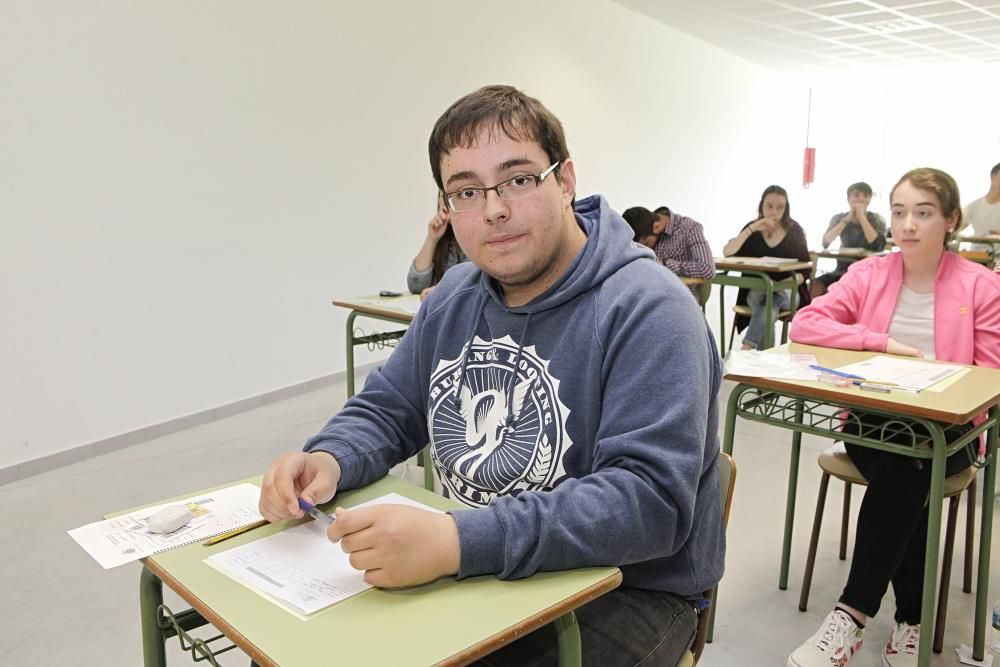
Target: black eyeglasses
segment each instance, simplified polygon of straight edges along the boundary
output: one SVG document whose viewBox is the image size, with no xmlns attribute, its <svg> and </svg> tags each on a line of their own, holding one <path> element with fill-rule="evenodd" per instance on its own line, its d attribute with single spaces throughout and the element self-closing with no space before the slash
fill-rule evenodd
<svg viewBox="0 0 1000 667">
<path fill-rule="evenodd" d="M 453 212 L 465 212 L 482 209 L 485 205 L 487 192 L 495 191 L 500 198 L 507 201 L 525 198 L 532 195 L 537 189 L 540 183 L 559 165 L 561 161 L 556 161 L 539 174 L 527 174 L 515 176 L 494 186 L 486 188 L 478 188 L 468 187 L 446 195 L 447 203 Z"/>
</svg>

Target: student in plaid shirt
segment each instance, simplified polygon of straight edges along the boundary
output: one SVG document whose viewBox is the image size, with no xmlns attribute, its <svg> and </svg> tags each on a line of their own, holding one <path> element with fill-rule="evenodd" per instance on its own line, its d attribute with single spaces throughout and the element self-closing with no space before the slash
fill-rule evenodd
<svg viewBox="0 0 1000 667">
<path fill-rule="evenodd" d="M 704 236 L 702 225 L 691 218 L 677 214 L 664 205 L 654 211 L 656 218 L 653 227 L 653 233 L 657 236 L 653 249 L 658 260 L 678 276 L 710 280 L 715 274 L 713 254 Z"/>
</svg>

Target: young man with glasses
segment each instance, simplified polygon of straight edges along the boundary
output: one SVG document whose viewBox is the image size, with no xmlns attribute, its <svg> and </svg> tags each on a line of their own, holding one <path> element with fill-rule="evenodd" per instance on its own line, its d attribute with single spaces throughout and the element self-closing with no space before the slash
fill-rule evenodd
<svg viewBox="0 0 1000 667">
<path fill-rule="evenodd" d="M 559 121 L 539 101 L 507 86 L 489 86 L 457 100 L 437 122 L 428 143 L 432 172 L 451 209 L 452 228 L 470 262 L 452 268 L 425 302 L 391 358 L 301 452 L 280 456 L 265 473 L 260 510 L 271 521 L 301 516 L 296 497 L 321 504 L 337 491 L 369 484 L 430 441 L 431 458 L 446 494 L 469 508 L 440 515 L 401 505 L 341 510 L 329 531 L 372 585 L 391 587 L 421 584 L 443 576 L 493 575 L 514 580 L 542 571 L 602 565 L 621 566 L 624 585 L 577 610 L 585 665 L 675 665 L 694 636 L 696 602 L 722 575 L 724 549 L 718 476 L 717 397 L 720 381 L 719 357 L 703 317 L 683 286 L 644 249 L 632 244 L 632 230 L 598 195 L 574 203 L 576 176 Z M 483 659 L 489 665 L 555 664 L 555 632 L 547 626 Z"/>
</svg>

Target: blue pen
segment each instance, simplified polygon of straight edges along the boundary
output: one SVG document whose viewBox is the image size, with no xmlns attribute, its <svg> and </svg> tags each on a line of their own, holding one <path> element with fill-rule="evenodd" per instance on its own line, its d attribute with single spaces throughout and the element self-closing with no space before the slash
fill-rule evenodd
<svg viewBox="0 0 1000 667">
<path fill-rule="evenodd" d="M 810 368 L 821 372 L 845 378 L 860 380 L 864 380 L 864 377 L 816 365 L 809 365 Z"/>
<path fill-rule="evenodd" d="M 316 520 L 322 522 L 327 525 L 331 524 L 335 521 L 335 517 L 327 514 L 313 505 L 304 500 L 299 497 L 298 502 L 301 509 Z"/>
</svg>

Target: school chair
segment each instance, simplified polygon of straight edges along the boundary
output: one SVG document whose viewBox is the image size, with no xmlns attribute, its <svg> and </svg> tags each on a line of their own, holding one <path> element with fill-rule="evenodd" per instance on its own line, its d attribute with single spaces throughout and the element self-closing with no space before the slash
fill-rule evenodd
<svg viewBox="0 0 1000 667">
<path fill-rule="evenodd" d="M 944 497 L 949 499 L 943 558 L 942 556 L 933 648 L 934 653 L 942 653 L 948 598 L 948 583 L 950 578 L 959 502 L 962 492 L 967 492 L 963 590 L 967 594 L 972 590 L 972 568 L 975 514 L 976 473 L 978 468 L 971 467 L 945 479 Z M 843 444 L 838 442 L 820 454 L 818 462 L 823 472 L 805 567 L 799 605 L 800 611 L 806 611 L 814 567 L 819 536 L 830 478 L 834 477 L 845 482 L 839 552 L 839 560 L 846 560 L 846 548 L 848 535 L 852 485 L 867 486 L 867 482 L 850 459 Z"/>
<path fill-rule="evenodd" d="M 698 615 L 695 638 L 690 649 L 682 658 L 677 667 L 693 667 L 701 657 L 706 641 L 714 588 L 704 592 L 703 596 L 709 601 L 709 605 L 700 611 Z M 720 485 L 722 497 L 723 527 L 727 529 L 736 475 L 736 467 L 732 457 L 724 452 L 720 452 L 719 461 L 719 467 Z"/>
<path fill-rule="evenodd" d="M 704 315 L 705 311 L 706 305 L 711 295 L 713 285 L 710 281 L 706 281 L 697 285 L 697 297 L 698 303 Z"/>
</svg>

